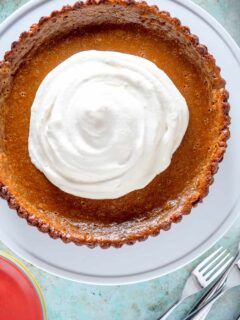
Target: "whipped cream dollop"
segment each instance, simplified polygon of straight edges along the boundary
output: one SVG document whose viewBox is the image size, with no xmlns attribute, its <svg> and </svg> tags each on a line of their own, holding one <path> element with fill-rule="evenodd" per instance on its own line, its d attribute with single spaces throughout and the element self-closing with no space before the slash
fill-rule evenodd
<svg viewBox="0 0 240 320">
<path fill-rule="evenodd" d="M 187 104 L 185 100 L 168 76 L 153 63 L 141 57 L 116 52 L 91 50 L 78 53 L 70 57 L 51 71 L 41 83 L 32 106 L 29 139 L 29 152 L 32 163 L 46 176 L 48 180 L 62 190 L 73 195 L 93 199 L 113 199 L 123 196 L 132 191 L 143 188 L 170 165 L 172 156 L 180 144 L 187 128 L 189 116 Z"/>
</svg>

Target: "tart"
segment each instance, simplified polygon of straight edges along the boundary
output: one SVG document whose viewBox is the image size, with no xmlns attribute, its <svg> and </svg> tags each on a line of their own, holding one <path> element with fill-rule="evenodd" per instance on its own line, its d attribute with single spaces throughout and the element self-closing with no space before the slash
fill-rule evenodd
<svg viewBox="0 0 240 320">
<path fill-rule="evenodd" d="M 16 210 L 19 216 L 26 219 L 30 225 L 36 226 L 41 231 L 47 233 L 54 239 L 61 238 L 65 243 L 72 242 L 78 245 L 99 246 L 103 248 L 120 247 L 124 244 L 131 244 L 159 234 L 160 230 L 169 230 L 172 224 L 180 221 L 183 215 L 187 215 L 207 194 L 226 148 L 229 135 L 229 111 L 228 96 L 223 79 L 212 55 L 208 53 L 206 46 L 200 44 L 197 36 L 191 34 L 189 28 L 182 25 L 177 18 L 172 18 L 168 12 L 158 10 L 157 6 L 150 6 L 143 2 L 115 0 L 78 2 L 72 6 L 65 6 L 59 11 L 55 11 L 48 17 L 44 17 L 27 32 L 22 33 L 18 41 L 13 43 L 10 51 L 6 53 L 4 59 L 0 64 L 0 191 L 1 197 L 7 200 L 10 207 Z M 28 138 L 31 107 L 37 90 L 44 77 L 55 67 L 72 55 L 80 51 L 93 49 L 123 52 L 143 57 L 153 62 L 168 75 L 185 98 L 189 107 L 190 119 L 189 125 L 183 141 L 174 155 L 170 166 L 143 189 L 137 190 L 117 199 L 97 200 L 78 197 L 65 193 L 52 184 L 31 162 L 28 151 Z"/>
</svg>

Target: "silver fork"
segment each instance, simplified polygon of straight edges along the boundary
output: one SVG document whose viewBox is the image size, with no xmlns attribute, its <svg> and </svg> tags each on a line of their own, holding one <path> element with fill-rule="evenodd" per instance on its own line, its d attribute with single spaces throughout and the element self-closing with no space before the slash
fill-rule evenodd
<svg viewBox="0 0 240 320">
<path fill-rule="evenodd" d="M 198 320 L 204 320 L 207 316 L 212 306 L 219 298 L 221 296 L 229 289 L 234 286 L 236 282 L 236 278 L 239 278 L 239 273 L 238 268 L 240 271 L 240 244 L 239 242 L 238 250 L 236 254 L 226 270 L 222 275 L 219 280 L 210 291 L 204 298 L 201 302 L 197 303 L 195 307 L 189 312 L 189 316 L 193 310 L 196 315 L 193 317 L 191 317 L 191 319 Z M 214 297 L 217 292 L 220 292 L 216 296 L 211 302 L 207 304 L 205 308 L 201 309 L 201 307 L 205 305 L 205 303 L 209 301 L 213 297 Z M 195 312 L 199 309 L 201 310 L 200 312 Z"/>
<path fill-rule="evenodd" d="M 188 315 L 183 319 L 186 320 L 205 320 L 213 304 L 223 295 L 230 289 L 237 285 L 236 284 L 236 278 L 240 280 L 240 275 L 238 269 L 235 265 L 233 265 L 228 276 L 228 267 L 226 272 L 224 272 L 223 277 L 221 275 L 220 281 L 217 281 L 216 286 L 215 284 L 212 290 L 211 288 L 210 294 L 209 294 L 203 299 L 201 299 L 201 303 L 196 307 L 195 307 L 194 311 L 190 311 Z"/>
<path fill-rule="evenodd" d="M 157 320 L 166 320 L 173 311 L 178 306 L 188 297 L 198 292 L 202 289 L 207 287 L 210 283 L 217 279 L 217 278 L 228 266 L 232 261 L 234 259 L 231 255 L 227 250 L 221 247 L 215 251 L 209 256 L 205 259 L 193 270 L 188 279 L 185 285 L 181 296 L 179 300 L 161 317 Z"/>
</svg>

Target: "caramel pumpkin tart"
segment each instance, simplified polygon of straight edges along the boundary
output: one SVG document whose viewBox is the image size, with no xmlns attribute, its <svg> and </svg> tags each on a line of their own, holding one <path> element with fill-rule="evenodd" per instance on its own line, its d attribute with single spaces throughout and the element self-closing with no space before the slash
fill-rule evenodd
<svg viewBox="0 0 240 320">
<path fill-rule="evenodd" d="M 53 238 L 60 238 L 65 242 L 72 242 L 93 247 L 98 245 L 104 248 L 111 246 L 120 247 L 124 244 L 132 244 L 158 234 L 161 229 L 168 230 L 173 222 L 177 222 L 205 197 L 226 148 L 226 142 L 229 136 L 228 95 L 225 89 L 225 82 L 220 75 L 220 70 L 205 46 L 199 44 L 198 38 L 190 33 L 189 28 L 180 25 L 180 21 L 167 13 L 144 3 L 116 0 L 99 0 L 67 6 L 34 24 L 28 32 L 24 32 L 6 55 L 0 66 L 0 167 L 1 195 L 18 214 L 41 231 L 47 233 Z"/>
</svg>

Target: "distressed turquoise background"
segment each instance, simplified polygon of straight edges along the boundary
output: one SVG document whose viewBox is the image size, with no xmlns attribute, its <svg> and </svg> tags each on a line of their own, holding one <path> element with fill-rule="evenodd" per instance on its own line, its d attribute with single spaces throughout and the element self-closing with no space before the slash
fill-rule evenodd
<svg viewBox="0 0 240 320">
<path fill-rule="evenodd" d="M 39 282 L 43 292 L 47 307 L 49 320 L 156 320 L 158 316 L 166 310 L 180 294 L 185 281 L 189 273 L 199 261 L 199 259 L 193 263 L 177 271 L 159 279 L 139 284 L 126 286 L 102 287 L 90 285 L 84 285 L 61 279 L 50 275 L 28 264 L 27 265 Z M 232 35 L 240 45 L 240 0 L 195 0 L 194 2 L 198 4 L 204 8 L 219 20 Z M 209 320 L 236 320 L 240 313 L 240 286 L 232 290 L 218 301 L 214 306 L 208 317 Z M 240 240 L 240 219 L 228 233 L 216 246 L 222 245 L 234 252 Z M 0 23 L 11 13 L 22 5 L 28 0 L 0 0 Z M 181 320 L 189 302 L 179 307 L 170 319 L 173 320 Z M 10 252 L 4 245 L 0 243 L 0 249 Z"/>
</svg>

